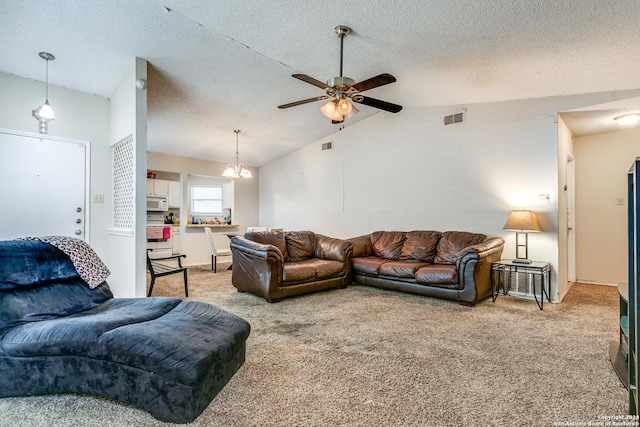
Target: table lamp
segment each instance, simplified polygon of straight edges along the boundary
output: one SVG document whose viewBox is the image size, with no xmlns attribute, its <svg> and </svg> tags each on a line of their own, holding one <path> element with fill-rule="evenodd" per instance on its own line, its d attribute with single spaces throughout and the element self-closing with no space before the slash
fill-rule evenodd
<svg viewBox="0 0 640 427">
<path fill-rule="evenodd" d="M 513 210 L 507 220 L 507 221 L 502 229 L 516 231 L 516 257 L 513 261 L 514 263 L 529 264 L 532 262 L 528 258 L 528 232 L 541 232 L 542 229 L 534 212 L 527 210 Z M 521 243 L 523 239 L 525 243 Z"/>
</svg>

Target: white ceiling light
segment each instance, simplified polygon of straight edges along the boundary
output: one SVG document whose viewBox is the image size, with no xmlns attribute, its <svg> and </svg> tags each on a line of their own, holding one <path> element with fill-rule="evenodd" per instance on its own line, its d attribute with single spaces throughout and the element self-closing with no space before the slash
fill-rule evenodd
<svg viewBox="0 0 640 427">
<path fill-rule="evenodd" d="M 619 116 L 615 117 L 614 120 L 620 125 L 628 125 L 636 123 L 640 121 L 640 113 L 628 113 L 630 114 L 626 114 Z"/>
<path fill-rule="evenodd" d="M 252 174 L 246 166 L 239 162 L 238 141 L 238 135 L 241 131 L 237 129 L 233 131 L 236 133 L 236 162 L 227 164 L 225 169 L 222 174 L 223 177 L 228 178 L 252 178 Z"/>
<path fill-rule="evenodd" d="M 55 117 L 52 109 L 49 103 L 48 98 L 48 62 L 54 60 L 55 56 L 49 53 L 45 52 L 40 52 L 39 56 L 46 61 L 46 79 L 45 86 L 46 90 L 45 103 L 36 109 L 32 111 L 32 115 L 38 120 L 40 125 L 39 130 L 40 133 L 44 134 L 48 134 L 48 122 L 52 121 Z"/>
</svg>

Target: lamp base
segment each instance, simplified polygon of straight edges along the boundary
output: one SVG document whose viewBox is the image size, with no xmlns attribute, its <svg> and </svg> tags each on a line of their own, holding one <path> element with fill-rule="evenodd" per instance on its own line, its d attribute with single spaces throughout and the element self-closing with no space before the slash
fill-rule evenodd
<svg viewBox="0 0 640 427">
<path fill-rule="evenodd" d="M 532 261 L 528 259 L 524 259 L 516 258 L 517 259 L 513 259 L 512 262 L 518 264 L 531 264 L 532 262 Z"/>
</svg>

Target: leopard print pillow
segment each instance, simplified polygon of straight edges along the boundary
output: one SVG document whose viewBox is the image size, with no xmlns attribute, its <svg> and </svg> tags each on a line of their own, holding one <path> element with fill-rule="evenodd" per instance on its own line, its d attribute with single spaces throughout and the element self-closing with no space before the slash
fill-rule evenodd
<svg viewBox="0 0 640 427">
<path fill-rule="evenodd" d="M 56 247 L 67 255 L 73 264 L 80 277 L 87 283 L 90 289 L 94 289 L 104 282 L 111 272 L 88 244 L 82 240 L 76 238 L 64 236 L 45 236 L 43 237 L 25 237 L 18 240 L 38 240 Z"/>
</svg>

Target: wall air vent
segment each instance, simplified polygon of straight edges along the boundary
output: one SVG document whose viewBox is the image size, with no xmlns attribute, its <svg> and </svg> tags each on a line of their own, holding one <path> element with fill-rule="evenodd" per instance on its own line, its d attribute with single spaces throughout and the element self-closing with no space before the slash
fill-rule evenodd
<svg viewBox="0 0 640 427">
<path fill-rule="evenodd" d="M 463 122 L 464 120 L 464 113 L 461 112 L 456 114 L 450 115 L 444 117 L 444 125 L 448 125 Z"/>
<path fill-rule="evenodd" d="M 328 143 L 323 143 L 322 146 L 322 150 L 327 150 L 332 149 L 332 142 L 326 142 Z"/>
</svg>

